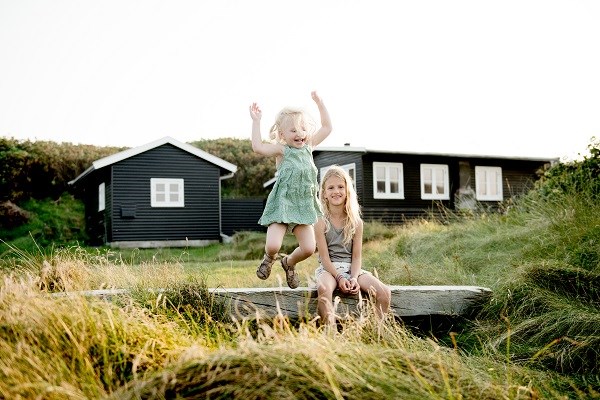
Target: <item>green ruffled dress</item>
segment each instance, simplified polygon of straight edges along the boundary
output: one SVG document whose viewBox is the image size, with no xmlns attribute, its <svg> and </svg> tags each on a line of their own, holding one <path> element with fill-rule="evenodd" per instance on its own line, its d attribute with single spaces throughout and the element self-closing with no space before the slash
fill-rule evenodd
<svg viewBox="0 0 600 400">
<path fill-rule="evenodd" d="M 283 157 L 278 169 L 276 182 L 268 197 L 264 211 L 258 222 L 260 225 L 267 226 L 273 223 L 296 224 L 310 225 L 315 223 L 322 213 L 317 196 L 318 192 L 317 171 L 312 155 L 312 147 L 306 145 L 300 148 L 285 146 Z"/>
</svg>

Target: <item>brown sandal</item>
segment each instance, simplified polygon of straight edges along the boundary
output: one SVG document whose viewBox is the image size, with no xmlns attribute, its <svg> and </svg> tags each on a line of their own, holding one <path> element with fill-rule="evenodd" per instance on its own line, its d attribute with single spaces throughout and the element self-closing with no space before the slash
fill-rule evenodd
<svg viewBox="0 0 600 400">
<path fill-rule="evenodd" d="M 262 280 L 265 280 L 270 276 L 271 272 L 272 266 L 275 262 L 277 258 L 277 256 L 272 257 L 265 253 L 264 257 L 261 263 L 257 269 L 256 272 L 257 277 Z"/>
<path fill-rule="evenodd" d="M 289 266 L 287 263 L 287 256 L 281 259 L 281 264 L 286 274 L 286 280 L 289 287 L 293 289 L 297 288 L 299 285 L 299 278 L 295 270 L 295 266 Z"/>
</svg>

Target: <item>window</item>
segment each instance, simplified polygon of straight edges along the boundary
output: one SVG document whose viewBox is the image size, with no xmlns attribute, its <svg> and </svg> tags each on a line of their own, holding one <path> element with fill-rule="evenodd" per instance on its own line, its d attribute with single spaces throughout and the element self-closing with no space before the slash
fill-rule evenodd
<svg viewBox="0 0 600 400">
<path fill-rule="evenodd" d="M 151 207 L 184 207 L 184 179 L 155 178 L 151 178 Z"/>
<path fill-rule="evenodd" d="M 356 189 L 356 170 L 355 163 L 350 163 L 352 164 L 339 165 L 339 168 L 340 167 L 346 171 L 352 179 L 353 184 Z M 322 179 L 327 171 L 331 166 L 332 165 L 325 167 L 324 167 L 320 169 L 320 177 L 322 183 Z"/>
<path fill-rule="evenodd" d="M 404 199 L 403 174 L 403 163 L 389 163 L 373 162 L 373 188 L 374 198 Z"/>
<path fill-rule="evenodd" d="M 475 166 L 475 175 L 476 199 L 482 201 L 503 201 L 502 176 L 502 169 L 499 167 L 495 167 Z"/>
<path fill-rule="evenodd" d="M 103 182 L 99 185 L 98 190 L 98 211 L 102 211 L 105 210 L 105 183 Z"/>
<path fill-rule="evenodd" d="M 421 164 L 421 198 L 425 200 L 449 200 L 449 184 L 448 165 L 436 164 Z"/>
</svg>

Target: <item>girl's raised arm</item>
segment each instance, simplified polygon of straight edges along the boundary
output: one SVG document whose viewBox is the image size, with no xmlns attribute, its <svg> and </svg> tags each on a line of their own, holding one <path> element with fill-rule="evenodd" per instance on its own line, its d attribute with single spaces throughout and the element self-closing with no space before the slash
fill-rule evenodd
<svg viewBox="0 0 600 400">
<path fill-rule="evenodd" d="M 249 108 L 250 115 L 252 119 L 252 133 L 251 138 L 253 151 L 259 154 L 267 156 L 276 156 L 282 154 L 282 146 L 276 144 L 270 143 L 265 143 L 262 141 L 262 137 L 260 129 L 260 125 L 262 114 L 260 107 L 256 103 L 252 103 Z"/>
<path fill-rule="evenodd" d="M 321 122 L 321 126 L 318 130 L 313 136 L 311 143 L 314 148 L 328 137 L 332 130 L 332 126 L 330 116 L 328 111 L 322 99 L 318 95 L 316 91 L 311 92 L 312 100 L 314 100 L 319 110 Z"/>
</svg>

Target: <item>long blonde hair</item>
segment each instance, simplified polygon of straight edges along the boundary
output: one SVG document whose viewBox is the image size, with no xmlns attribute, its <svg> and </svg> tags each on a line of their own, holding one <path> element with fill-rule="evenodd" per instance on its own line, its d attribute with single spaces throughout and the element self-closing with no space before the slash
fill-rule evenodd
<svg viewBox="0 0 600 400">
<path fill-rule="evenodd" d="M 344 207 L 345 215 L 343 230 L 344 241 L 344 245 L 348 245 L 353 239 L 354 235 L 362 220 L 360 206 L 358 202 L 357 195 L 353 185 L 352 179 L 344 169 L 334 164 L 327 170 L 321 180 L 320 196 L 320 200 L 326 224 L 325 232 L 329 231 L 331 227 L 330 219 L 331 215 L 328 202 L 325 197 L 326 185 L 327 180 L 332 177 L 337 177 L 344 180 L 346 188 L 346 199 Z"/>
<path fill-rule="evenodd" d="M 285 125 L 292 124 L 296 130 L 306 130 L 308 139 L 311 137 L 315 129 L 315 124 L 311 117 L 302 109 L 288 107 L 281 110 L 277 115 L 275 122 L 269 131 L 269 138 L 275 142 L 284 142 L 284 141 L 280 134 L 280 133 Z"/>
</svg>

